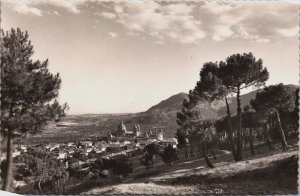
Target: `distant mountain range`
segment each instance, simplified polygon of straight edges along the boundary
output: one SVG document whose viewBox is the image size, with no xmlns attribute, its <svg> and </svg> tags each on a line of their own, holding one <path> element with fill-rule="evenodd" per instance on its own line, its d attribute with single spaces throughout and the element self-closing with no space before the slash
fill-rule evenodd
<svg viewBox="0 0 300 196">
<path fill-rule="evenodd" d="M 175 95 L 174 95 L 165 100 L 162 101 L 156 105 L 153 106 L 149 108 L 146 112 L 147 113 L 168 112 L 172 112 L 180 110 L 182 105 L 183 100 L 188 98 L 188 94 L 184 93 L 180 93 Z"/>
<path fill-rule="evenodd" d="M 165 116 L 166 114 L 171 115 L 176 119 L 176 112 L 181 111 L 182 105 L 182 103 L 184 99 L 188 99 L 188 94 L 184 93 L 180 93 L 175 95 L 174 95 L 152 107 L 145 112 L 143 112 L 149 115 L 150 114 L 155 114 Z M 201 111 L 201 113 L 205 119 L 218 119 L 226 115 L 226 108 L 224 100 L 217 100 L 211 104 L 207 103 L 209 102 L 201 101 L 197 104 Z M 242 109 L 245 106 L 250 104 L 250 100 L 255 98 L 256 94 L 259 91 L 257 90 L 241 95 L 241 105 Z M 232 114 L 235 114 L 237 109 L 236 102 L 236 97 L 230 97 L 229 99 L 228 97 L 229 106 Z"/>
<path fill-rule="evenodd" d="M 123 121 L 128 130 L 132 130 L 135 123 L 141 124 L 140 125 L 142 133 L 150 129 L 154 130 L 164 129 L 166 137 L 174 137 L 178 126 L 176 122 L 176 113 L 181 110 L 183 100 L 188 98 L 188 94 L 184 93 L 180 93 L 170 97 L 151 107 L 147 111 L 133 114 L 96 114 L 70 115 L 66 116 L 61 122 L 64 126 L 50 126 L 43 135 L 47 137 L 51 135 L 55 137 L 82 137 L 106 135 L 108 131 L 115 132 L 119 124 Z M 226 108 L 223 100 L 219 100 L 210 105 L 206 102 L 200 102 L 199 105 L 203 117 L 207 119 L 218 119 L 226 115 Z M 256 94 L 259 90 L 257 90 L 241 95 L 241 104 L 242 110 L 246 105 L 250 104 L 250 100 L 255 98 Z M 236 112 L 236 98 L 231 96 L 228 100 L 230 109 L 233 116 Z M 71 122 L 70 126 L 68 128 L 66 122 Z M 46 134 L 48 133 L 52 133 L 54 128 L 56 134 Z M 297 85 L 289 85 L 296 89 Z M 58 131 L 62 129 L 64 131 Z"/>
</svg>

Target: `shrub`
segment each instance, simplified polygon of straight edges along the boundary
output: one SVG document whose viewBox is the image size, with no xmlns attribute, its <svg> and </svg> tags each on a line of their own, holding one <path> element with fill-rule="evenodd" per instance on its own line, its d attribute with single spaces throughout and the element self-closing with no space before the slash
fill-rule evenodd
<svg viewBox="0 0 300 196">
<path fill-rule="evenodd" d="M 140 160 L 142 165 L 143 164 L 147 168 L 153 167 L 153 157 L 155 156 L 149 153 L 145 153 L 141 158 Z"/>
<path fill-rule="evenodd" d="M 171 165 L 172 165 L 172 163 L 178 159 L 178 158 L 177 154 L 176 149 L 175 149 L 170 145 L 169 145 L 163 149 L 165 150 L 160 154 L 162 158 L 162 159 L 166 164 Z"/>
<path fill-rule="evenodd" d="M 159 154 L 159 150 L 157 145 L 155 143 L 151 143 L 151 144 L 146 145 L 144 149 L 144 154 L 141 158 L 141 163 L 148 168 L 153 167 L 155 156 L 157 154 Z"/>
<path fill-rule="evenodd" d="M 127 177 L 131 172 L 132 174 L 133 168 L 133 167 L 132 163 L 129 163 L 129 161 L 127 157 L 125 156 L 123 157 L 119 157 L 116 159 L 114 159 L 112 160 L 113 172 L 114 175 L 122 175 L 123 177 Z"/>
</svg>

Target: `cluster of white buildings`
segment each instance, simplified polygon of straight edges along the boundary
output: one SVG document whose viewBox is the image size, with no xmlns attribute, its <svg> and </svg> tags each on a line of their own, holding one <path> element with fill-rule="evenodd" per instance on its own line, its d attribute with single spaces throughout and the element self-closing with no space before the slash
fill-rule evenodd
<svg viewBox="0 0 300 196">
<path fill-rule="evenodd" d="M 162 129 L 153 133 L 152 130 L 150 130 L 142 134 L 139 124 L 134 124 L 133 131 L 128 131 L 125 125 L 122 121 L 118 127 L 118 130 L 113 135 L 110 131 L 107 136 L 108 140 L 116 140 L 131 139 L 135 139 L 136 143 L 138 143 L 142 142 L 143 144 L 148 142 L 144 142 L 146 141 L 150 141 L 150 143 L 154 141 L 163 141 L 163 135 L 164 133 Z"/>
<path fill-rule="evenodd" d="M 135 124 L 132 131 L 127 131 L 125 124 L 121 122 L 118 129 L 115 133 L 108 132 L 107 140 L 95 141 L 88 141 L 90 140 L 75 142 L 47 144 L 47 145 L 43 147 L 47 150 L 56 154 L 57 159 L 63 160 L 72 157 L 75 153 L 79 153 L 81 157 L 87 156 L 91 153 L 95 153 L 99 155 L 104 158 L 109 158 L 121 154 L 131 156 L 133 151 L 142 149 L 145 146 L 152 143 L 157 143 L 163 146 L 172 145 L 175 149 L 177 144 L 177 139 L 173 138 L 168 139 L 164 139 L 164 134 L 163 130 L 156 131 L 153 133 L 150 129 L 146 132 L 142 133 L 139 125 Z M 13 156 L 16 157 L 22 153 L 27 151 L 27 145 L 20 145 L 16 148 L 15 148 Z"/>
<path fill-rule="evenodd" d="M 53 143 L 45 145 L 37 145 L 44 148 L 48 151 L 54 153 L 58 160 L 60 160 L 66 164 L 65 167 L 66 168 L 70 167 L 75 168 L 80 166 L 80 171 L 89 170 L 89 166 L 96 161 L 99 157 L 109 159 L 119 155 L 124 155 L 129 157 L 133 157 L 142 155 L 143 151 L 142 150 L 145 146 L 152 143 L 156 143 L 163 147 L 163 146 L 172 145 L 175 149 L 177 144 L 177 139 L 173 138 L 168 139 L 164 139 L 163 134 L 164 134 L 163 130 L 155 131 L 154 133 L 150 130 L 142 134 L 139 124 L 135 124 L 132 132 L 128 131 L 124 123 L 122 121 L 119 126 L 117 131 L 113 134 L 109 132 L 106 140 L 97 140 L 87 139 L 83 141 L 77 141 L 62 143 Z M 13 157 L 18 157 L 22 153 L 27 153 L 27 145 L 20 144 L 22 145 L 16 145 L 13 153 Z M 68 161 L 73 158 L 72 162 Z"/>
<path fill-rule="evenodd" d="M 145 146 L 152 143 L 157 143 L 163 146 L 172 145 L 175 149 L 178 141 L 174 138 L 164 139 L 163 134 L 164 134 L 163 130 L 159 130 L 154 133 L 150 130 L 142 134 L 139 124 L 135 124 L 132 132 L 128 131 L 124 123 L 121 122 L 118 129 L 115 133 L 108 132 L 107 141 L 103 140 L 99 141 L 88 141 L 90 140 L 75 142 L 47 144 L 47 145 L 43 147 L 47 150 L 56 154 L 57 159 L 64 160 L 68 158 L 73 157 L 75 153 L 81 157 L 88 157 L 90 153 L 93 153 L 99 155 L 104 158 L 110 158 L 121 154 L 129 156 L 134 156 L 134 152 L 138 150 L 140 151 Z M 15 148 L 13 156 L 16 157 L 22 153 L 27 151 L 27 146 L 21 145 Z M 88 160 L 87 158 L 83 159 Z"/>
</svg>

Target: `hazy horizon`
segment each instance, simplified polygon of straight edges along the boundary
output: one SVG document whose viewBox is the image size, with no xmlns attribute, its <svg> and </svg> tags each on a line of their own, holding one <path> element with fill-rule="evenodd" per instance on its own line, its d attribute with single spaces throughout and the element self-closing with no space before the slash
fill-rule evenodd
<svg viewBox="0 0 300 196">
<path fill-rule="evenodd" d="M 68 114 L 72 115 L 81 114 L 100 114 L 133 113 L 146 111 L 152 106 L 174 95 L 182 92 L 186 93 L 194 87 L 199 78 L 199 72 L 204 62 L 225 60 L 227 56 L 237 53 L 252 52 L 256 58 L 262 58 L 270 73 L 267 85 L 281 83 L 299 85 L 298 39 L 299 23 L 298 5 L 278 2 L 236 2 L 224 3 L 208 2 L 204 3 L 182 2 L 178 3 L 154 2 L 118 2 L 84 1 L 80 0 L 68 1 L 51 0 L 43 3 L 30 1 L 14 2 L 1 2 L 2 20 L 1 26 L 4 30 L 19 27 L 23 30 L 27 30 L 35 50 L 34 59 L 44 60 L 49 58 L 49 68 L 52 73 L 60 72 L 62 80 L 62 85 L 59 98 L 60 102 L 67 102 L 70 107 Z M 264 11 L 258 11 L 262 6 Z"/>
</svg>

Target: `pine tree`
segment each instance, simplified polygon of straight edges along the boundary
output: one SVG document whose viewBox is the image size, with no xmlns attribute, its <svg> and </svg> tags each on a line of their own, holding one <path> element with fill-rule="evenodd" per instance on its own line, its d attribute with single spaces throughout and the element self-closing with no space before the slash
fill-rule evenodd
<svg viewBox="0 0 300 196">
<path fill-rule="evenodd" d="M 195 93 L 195 91 L 190 90 L 189 93 L 189 99 L 184 99 L 181 112 L 177 112 L 177 123 L 180 127 L 176 134 L 178 136 L 180 136 L 178 142 L 184 142 L 182 143 L 178 143 L 179 146 L 184 146 L 185 148 L 185 157 L 188 158 L 188 146 L 190 146 L 191 150 L 191 156 L 194 156 L 195 146 L 194 142 L 191 142 L 191 134 L 194 130 L 197 125 L 202 118 L 201 114 L 198 107 L 197 108 L 198 99 L 199 99 Z"/>
<path fill-rule="evenodd" d="M 219 66 L 220 68 L 220 76 L 224 85 L 232 92 L 236 94 L 237 102 L 237 115 L 238 119 L 237 142 L 237 160 L 242 160 L 241 130 L 242 127 L 241 122 L 241 100 L 240 96 L 241 90 L 245 89 L 251 86 L 258 87 L 264 85 L 266 80 L 269 78 L 269 74 L 267 70 L 263 65 L 262 59 L 256 60 L 252 53 L 245 53 L 243 54 L 235 54 L 228 57 L 225 62 L 220 62 Z"/>
<path fill-rule="evenodd" d="M 196 145 L 203 156 L 206 163 L 209 168 L 214 168 L 213 164 L 211 162 L 208 157 L 207 153 L 208 151 L 208 145 L 215 141 L 213 141 L 213 134 L 215 133 L 215 129 L 214 129 L 212 124 L 214 124 L 209 120 L 204 120 L 202 119 L 197 122 L 194 123 L 194 128 L 190 135 L 191 144 L 192 144 Z"/>
<path fill-rule="evenodd" d="M 21 134 L 34 134 L 40 131 L 43 126 L 50 120 L 58 120 L 65 114 L 65 110 L 69 107 L 65 104 L 61 106 L 56 99 L 61 85 L 61 80 L 59 74 L 54 75 L 49 72 L 48 67 L 48 60 L 42 61 L 33 61 L 31 58 L 34 52 L 31 42 L 29 41 L 27 32 L 22 32 L 19 28 L 5 32 L 1 32 L 1 117 L 1 134 L 7 139 L 7 148 L 6 157 L 7 163 L 6 167 L 7 173 L 4 179 L 3 190 L 10 190 L 10 183 L 12 180 L 12 163 L 13 141 L 16 136 Z"/>
<path fill-rule="evenodd" d="M 211 103 L 216 100 L 223 99 L 225 100 L 227 116 L 228 123 L 228 127 L 227 132 L 228 130 L 229 141 L 231 146 L 232 154 L 235 160 L 238 160 L 237 157 L 236 149 L 232 133 L 232 123 L 231 114 L 228 102 L 227 97 L 230 92 L 230 91 L 223 83 L 222 79 L 222 75 L 220 71 L 219 64 L 216 62 L 208 62 L 203 65 L 203 67 L 200 72 L 200 81 L 197 82 L 194 90 L 197 98 L 200 99 L 204 99 L 208 101 Z"/>
<path fill-rule="evenodd" d="M 282 127 L 280 116 L 280 112 L 291 112 L 295 110 L 296 108 L 296 97 L 295 90 L 289 86 L 286 86 L 281 83 L 277 85 L 271 85 L 265 88 L 262 92 L 258 92 L 255 99 L 250 101 L 252 106 L 256 111 L 266 115 L 266 116 L 275 115 L 277 121 L 278 127 L 279 132 L 283 148 L 288 148 L 287 142 L 286 140 L 284 131 Z"/>
</svg>

